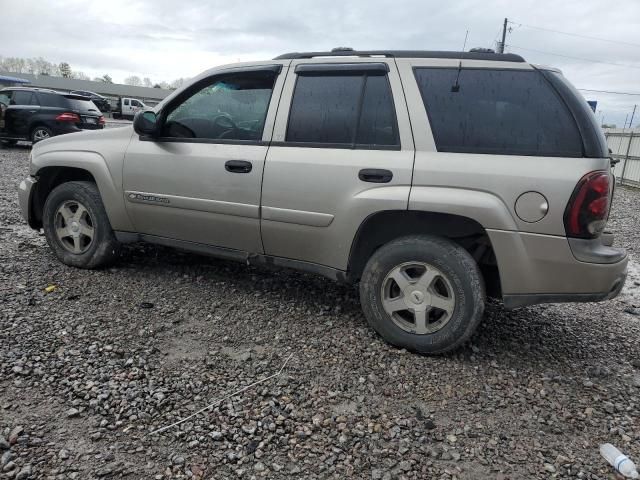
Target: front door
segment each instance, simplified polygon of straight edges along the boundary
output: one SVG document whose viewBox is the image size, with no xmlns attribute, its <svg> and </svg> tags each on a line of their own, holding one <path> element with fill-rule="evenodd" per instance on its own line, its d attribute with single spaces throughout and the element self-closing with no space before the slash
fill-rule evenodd
<svg viewBox="0 0 640 480">
<path fill-rule="evenodd" d="M 173 99 L 158 112 L 159 134 L 157 138 L 134 137 L 126 153 L 124 171 L 125 201 L 137 231 L 144 234 L 258 253 L 263 252 L 260 238 L 259 209 L 263 166 L 272 130 L 279 93 L 282 88 L 281 62 L 248 67 L 228 69 L 202 79 Z"/>
<path fill-rule="evenodd" d="M 371 214 L 384 210 L 407 210 L 414 156 L 414 147 L 402 88 L 393 58 L 360 59 L 319 58 L 307 60 L 294 60 L 290 67 L 278 113 L 273 141 L 268 153 L 263 183 L 262 214 L 262 235 L 266 254 L 310 262 L 345 270 L 353 240 L 360 225 Z"/>
</svg>

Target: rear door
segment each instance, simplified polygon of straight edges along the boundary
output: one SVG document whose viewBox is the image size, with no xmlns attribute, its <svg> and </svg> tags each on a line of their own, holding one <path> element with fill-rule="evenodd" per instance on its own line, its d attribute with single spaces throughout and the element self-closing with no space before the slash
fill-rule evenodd
<svg viewBox="0 0 640 480">
<path fill-rule="evenodd" d="M 31 118 L 38 114 L 40 107 L 37 99 L 34 93 L 30 91 L 20 90 L 15 90 L 13 94 L 10 105 L 5 113 L 5 120 L 7 131 L 9 136 L 26 137 L 29 135 L 29 127 Z"/>
<path fill-rule="evenodd" d="M 402 89 L 394 61 L 386 58 L 367 59 L 319 58 L 308 60 L 294 60 L 291 65 L 278 111 L 273 141 L 267 156 L 262 191 L 262 238 L 266 254 L 315 263 L 339 269 L 346 270 L 352 241 L 361 223 L 370 215 L 380 210 L 407 209 L 414 154 L 414 148 Z"/>
<path fill-rule="evenodd" d="M 12 90 L 4 90 L 0 92 L 0 135 L 6 135 L 5 126 L 5 113 L 10 104 L 11 99 L 12 95 Z"/>
</svg>

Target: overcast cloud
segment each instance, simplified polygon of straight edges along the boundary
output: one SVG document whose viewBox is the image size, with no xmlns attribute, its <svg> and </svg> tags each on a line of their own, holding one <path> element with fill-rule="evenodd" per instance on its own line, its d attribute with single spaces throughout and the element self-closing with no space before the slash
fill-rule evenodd
<svg viewBox="0 0 640 480">
<path fill-rule="evenodd" d="M 323 50 L 338 46 L 349 46 L 358 49 L 412 49 L 457 50 L 462 48 L 465 32 L 469 30 L 468 47 L 494 47 L 505 17 L 529 25 L 632 43 L 637 46 L 589 40 L 513 25 L 507 39 L 507 51 L 521 54 L 529 61 L 559 67 L 578 88 L 640 93 L 640 0 L 605 2 L 601 0 L 525 1 L 481 0 L 423 0 L 384 2 L 376 0 L 360 0 L 335 2 L 274 0 L 269 1 L 145 0 L 108 0 L 103 1 L 71 0 L 3 0 L 0 30 L 0 56 L 41 57 L 57 63 L 64 61 L 93 77 L 109 74 L 118 82 L 132 74 L 158 81 L 192 76 L 212 66 L 239 61 L 267 59 L 288 51 Z M 609 95 L 584 92 L 586 99 L 598 100 L 599 112 L 606 122 L 621 125 L 635 103 L 640 103 L 640 96 Z M 550 53 L 624 65 L 624 67 L 551 55 Z M 633 125 L 640 124 L 639 111 Z"/>
</svg>

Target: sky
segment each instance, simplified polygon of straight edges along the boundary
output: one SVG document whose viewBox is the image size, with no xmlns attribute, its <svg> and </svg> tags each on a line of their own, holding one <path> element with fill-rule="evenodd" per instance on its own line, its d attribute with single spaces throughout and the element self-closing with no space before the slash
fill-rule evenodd
<svg viewBox="0 0 640 480">
<path fill-rule="evenodd" d="M 640 93 L 640 0 L 620 0 L 613 2 L 598 0 L 418 0 L 386 2 L 375 0 L 328 1 L 284 0 L 0 0 L 2 22 L 0 26 L 0 56 L 41 57 L 56 63 L 64 61 L 92 77 L 110 74 L 116 83 L 131 75 L 151 78 L 154 82 L 192 76 L 217 65 L 239 61 L 262 60 L 290 51 L 325 50 L 340 46 L 362 49 L 398 49 L 461 50 L 468 29 L 466 48 L 478 47 L 494 48 L 506 16 L 510 21 L 505 50 L 520 54 L 529 62 L 559 67 L 577 88 Z M 636 102 L 640 105 L 640 96 L 582 92 L 586 99 L 598 101 L 598 118 L 621 127 Z M 560 31 L 609 40 L 603 41 L 549 31 Z M 633 123 L 640 126 L 640 106 Z"/>
</svg>

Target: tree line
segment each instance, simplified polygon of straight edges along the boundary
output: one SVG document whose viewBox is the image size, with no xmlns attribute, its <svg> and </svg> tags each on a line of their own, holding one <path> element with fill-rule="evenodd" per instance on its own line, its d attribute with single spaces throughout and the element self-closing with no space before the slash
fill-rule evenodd
<svg viewBox="0 0 640 480">
<path fill-rule="evenodd" d="M 93 78 L 81 71 L 72 69 L 69 63 L 63 62 L 58 64 L 49 61 L 41 57 L 28 58 L 10 57 L 4 57 L 0 56 L 0 70 L 15 73 L 27 73 L 37 75 L 45 75 L 84 80 L 90 80 L 108 83 L 114 83 L 112 78 L 108 73 L 102 76 Z M 148 77 L 141 78 L 135 74 L 124 79 L 124 84 L 135 86 L 142 86 L 152 88 L 175 89 L 180 87 L 186 79 L 179 78 L 170 82 L 163 81 L 159 82 L 154 82 Z"/>
</svg>

